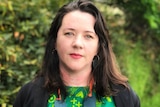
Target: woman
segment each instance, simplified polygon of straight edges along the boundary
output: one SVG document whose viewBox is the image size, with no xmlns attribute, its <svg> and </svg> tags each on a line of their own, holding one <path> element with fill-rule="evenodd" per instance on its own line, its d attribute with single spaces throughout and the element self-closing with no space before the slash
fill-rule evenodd
<svg viewBox="0 0 160 107">
<path fill-rule="evenodd" d="M 100 12 L 90 1 L 86 0 L 77 0 L 63 6 L 58 12 L 56 16 L 51 25 L 43 61 L 42 70 L 36 77 L 33 81 L 23 86 L 18 95 L 14 103 L 14 107 L 83 107 L 140 107 L 139 99 L 128 84 L 127 82 L 127 78 L 121 74 L 116 64 L 115 58 L 111 46 L 109 39 L 108 31 L 106 27 L 105 22 Z"/>
</svg>

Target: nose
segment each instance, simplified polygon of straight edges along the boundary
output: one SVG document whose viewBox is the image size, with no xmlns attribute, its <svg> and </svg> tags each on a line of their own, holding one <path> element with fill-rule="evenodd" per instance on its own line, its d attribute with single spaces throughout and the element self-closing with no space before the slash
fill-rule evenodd
<svg viewBox="0 0 160 107">
<path fill-rule="evenodd" d="M 72 46 L 75 48 L 83 48 L 83 41 L 84 43 L 82 36 L 81 35 L 77 35 L 77 37 L 76 35 L 73 41 Z"/>
</svg>

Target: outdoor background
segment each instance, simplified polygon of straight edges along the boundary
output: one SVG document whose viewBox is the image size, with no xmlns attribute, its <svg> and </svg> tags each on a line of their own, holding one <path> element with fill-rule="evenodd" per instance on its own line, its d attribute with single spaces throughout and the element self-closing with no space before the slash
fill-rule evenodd
<svg viewBox="0 0 160 107">
<path fill-rule="evenodd" d="M 114 51 L 123 74 L 127 76 L 131 85 L 135 91 L 139 95 L 141 102 L 141 107 L 160 107 L 160 0 L 93 0 L 97 6 L 102 12 L 107 23 L 108 28 L 110 32 L 110 37 L 112 41 Z M 42 57 L 43 57 L 45 42 L 50 25 L 58 9 L 65 3 L 70 0 L 0 0 L 0 107 L 11 107 L 15 99 L 17 93 L 21 87 L 23 85 L 29 81 L 34 77 L 36 72 L 40 71 Z"/>
</svg>

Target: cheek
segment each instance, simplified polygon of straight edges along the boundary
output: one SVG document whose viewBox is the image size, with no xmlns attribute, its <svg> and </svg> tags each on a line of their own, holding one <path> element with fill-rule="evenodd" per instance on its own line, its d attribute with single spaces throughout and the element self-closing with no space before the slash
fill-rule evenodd
<svg viewBox="0 0 160 107">
<path fill-rule="evenodd" d="M 62 39 L 57 39 L 56 45 L 56 49 L 59 55 L 60 54 L 66 53 L 69 48 L 68 47 L 68 43 Z"/>
<path fill-rule="evenodd" d="M 99 49 L 99 45 L 98 41 L 94 44 L 94 48 L 92 48 L 96 50 L 94 50 L 96 55 L 97 55 Z"/>
<path fill-rule="evenodd" d="M 97 43 L 96 48 L 96 55 L 98 53 L 99 47 L 99 43 Z"/>
<path fill-rule="evenodd" d="M 55 47 L 59 55 L 59 51 L 60 51 L 62 47 L 60 43 L 62 42 L 60 40 L 57 36 L 57 40 L 55 46 Z"/>
<path fill-rule="evenodd" d="M 63 48 L 63 46 L 62 46 L 64 42 L 63 41 L 63 40 L 59 34 L 57 36 L 56 45 L 55 43 L 56 49 L 56 50 L 60 50 L 58 49 Z"/>
<path fill-rule="evenodd" d="M 57 53 L 60 59 L 63 59 L 65 52 L 65 48 L 59 44 L 57 44 L 56 51 L 57 49 Z"/>
<path fill-rule="evenodd" d="M 89 54 L 94 57 L 96 54 L 97 56 L 98 50 L 98 48 L 99 46 L 95 44 L 88 46 L 88 48 L 87 49 Z"/>
<path fill-rule="evenodd" d="M 57 34 L 57 37 L 55 45 L 56 50 L 59 50 L 60 47 L 63 47 L 61 46 L 63 42 L 61 41 L 63 40 L 61 36 L 62 34 L 61 35 L 61 30 L 59 30 Z"/>
<path fill-rule="evenodd" d="M 59 41 L 57 41 L 56 45 L 56 49 L 58 53 L 60 53 L 64 51 L 64 49 L 62 48 L 64 48 L 63 44 Z"/>
</svg>

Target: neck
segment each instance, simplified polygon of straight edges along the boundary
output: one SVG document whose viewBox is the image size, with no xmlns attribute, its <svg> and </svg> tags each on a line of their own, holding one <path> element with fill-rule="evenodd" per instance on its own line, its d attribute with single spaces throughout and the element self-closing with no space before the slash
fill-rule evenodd
<svg viewBox="0 0 160 107">
<path fill-rule="evenodd" d="M 73 72 L 61 71 L 61 77 L 63 81 L 66 86 L 88 86 L 91 79 L 91 72 Z"/>
</svg>

